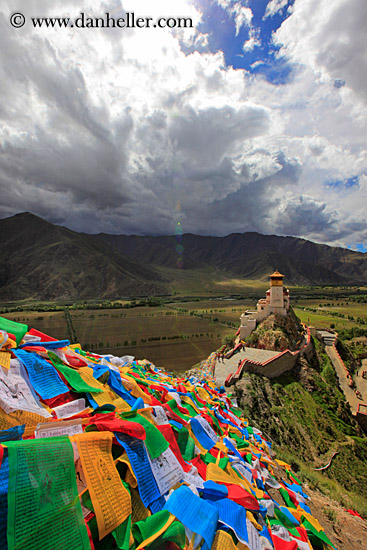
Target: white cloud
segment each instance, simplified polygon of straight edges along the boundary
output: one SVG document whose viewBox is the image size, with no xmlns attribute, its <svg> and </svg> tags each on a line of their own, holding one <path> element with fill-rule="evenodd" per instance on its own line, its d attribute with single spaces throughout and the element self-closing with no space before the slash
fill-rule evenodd
<svg viewBox="0 0 367 550">
<path fill-rule="evenodd" d="M 346 87 L 352 90 L 366 106 L 367 100 L 366 92 L 367 82 L 367 59 L 365 43 L 366 37 L 367 13 L 367 6 L 365 0 L 335 0 L 331 2 L 327 0 L 296 0 L 292 15 L 285 20 L 274 36 L 275 42 L 281 46 L 281 54 L 289 57 L 291 61 L 308 66 L 323 80 L 344 80 Z"/>
<path fill-rule="evenodd" d="M 261 60 L 259 60 L 255 61 L 255 62 L 251 64 L 251 68 L 254 69 L 262 65 L 265 65 L 265 62 Z"/>
<path fill-rule="evenodd" d="M 289 0 L 270 0 L 267 5 L 266 8 L 265 13 L 263 18 L 265 19 L 269 17 L 271 17 L 280 12 L 283 8 L 287 6 Z"/>
<path fill-rule="evenodd" d="M 234 4 L 236 4 L 238 0 L 216 0 L 217 4 L 223 8 L 224 9 L 230 9 L 232 8 Z"/>
<path fill-rule="evenodd" d="M 251 30 L 250 28 L 249 36 L 248 40 L 244 42 L 243 47 L 243 51 L 246 52 L 251 51 L 256 47 L 261 46 L 261 41 L 259 37 L 259 30 L 257 29 L 252 28 Z"/>
<path fill-rule="evenodd" d="M 236 32 L 236 36 L 238 35 L 240 30 L 242 26 L 251 27 L 251 23 L 253 15 L 251 9 L 247 7 L 241 6 L 241 3 L 236 3 L 233 8 L 232 12 L 235 17 Z"/>
<path fill-rule="evenodd" d="M 236 30 L 236 36 L 238 35 L 240 30 L 243 26 L 246 27 L 251 28 L 251 24 L 253 15 L 252 10 L 246 5 L 242 5 L 240 1 L 236 0 L 216 0 L 216 3 L 228 12 L 229 16 L 234 18 Z"/>
</svg>

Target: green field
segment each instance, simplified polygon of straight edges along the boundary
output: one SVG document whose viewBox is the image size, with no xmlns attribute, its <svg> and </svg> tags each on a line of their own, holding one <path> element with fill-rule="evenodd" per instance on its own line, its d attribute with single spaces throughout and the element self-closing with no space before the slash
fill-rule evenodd
<svg viewBox="0 0 367 550">
<path fill-rule="evenodd" d="M 359 325 L 355 321 L 351 321 L 347 319 L 343 319 L 337 318 L 326 313 L 318 312 L 304 311 L 303 309 L 296 307 L 294 311 L 301 321 L 306 324 L 318 328 L 322 329 L 329 328 L 334 328 L 337 330 L 354 327 Z"/>
<path fill-rule="evenodd" d="M 317 328 L 334 328 L 337 330 L 346 329 L 359 326 L 367 328 L 367 303 L 354 301 L 360 297 L 356 296 L 355 300 L 346 298 L 340 298 L 323 300 L 317 299 L 308 299 L 294 300 L 293 306 L 295 312 L 300 318 L 304 322 Z"/>
<path fill-rule="evenodd" d="M 8 319 L 27 324 L 31 328 L 35 328 L 49 335 L 59 339 L 64 339 L 68 338 L 68 334 L 64 312 L 60 311 L 54 312 L 40 312 L 36 311 L 32 312 L 24 311 L 1 314 Z"/>
<path fill-rule="evenodd" d="M 179 372 L 186 370 L 207 357 L 214 350 L 220 346 L 225 336 L 234 334 L 234 329 L 211 320 L 197 317 L 166 307 L 136 307 L 124 309 L 70 310 L 74 337 L 85 349 L 104 354 L 110 353 L 121 356 L 128 354 L 133 355 L 139 359 L 147 358 L 160 367 Z M 7 318 L 27 324 L 58 339 L 71 338 L 64 312 L 17 312 L 5 314 Z"/>
<path fill-rule="evenodd" d="M 253 281 L 243 281 L 248 285 L 242 299 L 211 297 L 206 294 L 199 296 L 206 284 L 205 279 L 196 287 L 198 291 L 187 298 L 177 296 L 154 299 L 158 306 L 154 307 L 145 304 L 152 301 L 143 302 L 140 307 L 135 307 L 137 303 L 124 301 L 108 301 L 97 303 L 82 302 L 78 304 L 46 303 L 28 304 L 24 310 L 24 303 L 13 304 L 12 308 L 21 310 L 9 312 L 3 308 L 2 316 L 22 322 L 60 339 L 68 338 L 80 342 L 83 348 L 100 353 L 110 353 L 121 356 L 127 354 L 149 359 L 159 366 L 178 372 L 182 372 L 205 358 L 220 346 L 224 337 L 234 334 L 239 326 L 241 314 L 248 309 L 254 309 L 258 298 L 262 298 L 268 285 L 260 282 L 258 289 Z M 318 287 L 313 289 L 297 287 L 291 290 L 291 303 L 302 322 L 320 328 L 334 328 L 338 330 L 360 326 L 367 329 L 367 303 L 360 303 L 367 298 L 355 291 L 351 294 L 351 289 L 335 288 L 333 295 L 330 288 Z"/>
</svg>

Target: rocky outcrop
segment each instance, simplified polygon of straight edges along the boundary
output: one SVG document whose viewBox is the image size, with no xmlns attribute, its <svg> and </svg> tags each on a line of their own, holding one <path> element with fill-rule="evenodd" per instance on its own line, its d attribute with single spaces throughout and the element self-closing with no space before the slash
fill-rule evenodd
<svg viewBox="0 0 367 550">
<path fill-rule="evenodd" d="M 291 308 L 286 316 L 276 315 L 272 314 L 259 324 L 257 328 L 253 332 L 249 338 L 249 344 L 263 349 L 281 351 L 288 349 L 293 352 L 298 349 L 302 340 L 304 330 L 298 319 Z"/>
</svg>

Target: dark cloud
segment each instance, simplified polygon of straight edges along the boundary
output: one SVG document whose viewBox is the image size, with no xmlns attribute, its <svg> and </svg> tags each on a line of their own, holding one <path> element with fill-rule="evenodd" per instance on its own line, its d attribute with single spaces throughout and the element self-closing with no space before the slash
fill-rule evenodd
<svg viewBox="0 0 367 550">
<path fill-rule="evenodd" d="M 191 107 L 187 107 L 179 116 L 173 119 L 169 132 L 170 138 L 174 145 L 175 149 L 183 154 L 193 162 L 204 163 L 211 163 L 225 154 L 231 152 L 233 153 L 244 140 L 263 134 L 269 126 L 269 113 L 263 107 L 253 106 L 244 106 L 237 109 L 227 105 L 221 107 L 213 107 L 195 110 Z"/>
<path fill-rule="evenodd" d="M 306 233 L 319 236 L 327 233 L 329 237 L 337 233 L 335 226 L 335 219 L 331 212 L 327 212 L 326 203 L 320 203 L 316 202 L 310 198 L 301 196 L 298 200 L 294 200 L 288 201 L 282 204 L 282 208 L 276 220 L 276 231 L 283 235 L 288 235 L 301 236 Z"/>
</svg>

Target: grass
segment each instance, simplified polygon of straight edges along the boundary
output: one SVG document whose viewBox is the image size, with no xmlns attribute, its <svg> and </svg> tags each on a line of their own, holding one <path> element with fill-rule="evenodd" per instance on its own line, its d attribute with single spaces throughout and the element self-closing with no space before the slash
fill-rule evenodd
<svg viewBox="0 0 367 550">
<path fill-rule="evenodd" d="M 274 442 L 278 456 L 290 464 L 298 477 L 301 473 L 301 481 L 308 481 L 310 486 L 339 502 L 345 507 L 354 509 L 367 519 L 367 438 L 359 436 L 363 434 L 351 413 L 345 398 L 336 385 L 335 374 L 321 343 L 314 339 L 317 355 L 310 363 L 270 381 L 256 375 L 245 375 L 242 385 L 237 389 L 239 402 L 250 422 L 254 419 L 263 431 Z M 334 451 L 338 451 L 329 468 L 321 473 L 313 469 L 326 465 Z"/>
<path fill-rule="evenodd" d="M 342 319 L 333 316 L 326 313 L 318 312 L 305 311 L 299 307 L 295 307 L 294 310 L 295 314 L 299 317 L 302 322 L 320 329 L 324 329 L 329 328 L 333 325 L 337 331 L 342 329 L 356 327 L 358 326 L 358 322 L 347 319 Z"/>
<path fill-rule="evenodd" d="M 31 328 L 33 327 L 54 337 L 60 339 L 68 338 L 65 316 L 63 311 L 49 312 L 40 312 L 36 311 L 32 312 L 25 311 L 16 312 L 3 314 L 5 318 L 18 322 L 27 324 Z"/>
<path fill-rule="evenodd" d="M 222 299 L 215 298 L 211 299 L 199 299 L 192 301 L 169 302 L 170 307 L 181 308 L 190 311 L 195 311 L 209 313 L 221 311 L 230 312 L 234 311 L 238 312 L 243 311 L 249 307 L 253 307 L 254 303 L 252 300 L 244 299 L 241 300 L 237 299 Z"/>
<path fill-rule="evenodd" d="M 266 281 L 235 278 L 228 275 L 228 273 L 209 267 L 198 269 L 183 270 L 164 268 L 157 268 L 161 273 L 169 279 L 173 279 L 171 286 L 171 292 L 172 296 L 219 296 L 225 294 L 249 294 L 262 296 L 270 284 Z"/>
<path fill-rule="evenodd" d="M 276 452 L 277 458 L 285 461 L 290 465 L 302 483 L 307 483 L 312 490 L 316 490 L 340 504 L 343 507 L 357 511 L 363 518 L 367 519 L 367 497 L 354 490 L 348 490 L 335 479 L 331 479 L 324 474 L 315 470 L 300 459 L 298 455 L 276 445 L 274 447 Z M 334 519 L 328 518 L 332 521 Z"/>
</svg>

